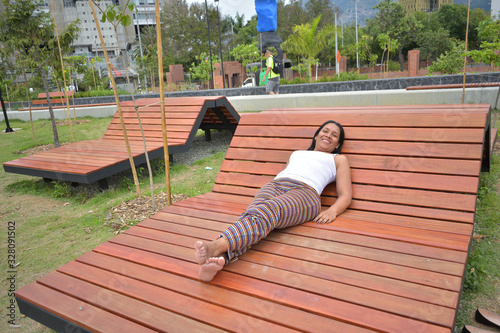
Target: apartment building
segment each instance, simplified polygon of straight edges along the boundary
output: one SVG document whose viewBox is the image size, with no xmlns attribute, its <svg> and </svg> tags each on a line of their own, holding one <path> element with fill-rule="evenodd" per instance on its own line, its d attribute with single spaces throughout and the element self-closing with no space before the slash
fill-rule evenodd
<svg viewBox="0 0 500 333">
<path fill-rule="evenodd" d="M 97 56 L 104 60 L 104 53 L 91 7 L 88 0 L 44 0 L 38 10 L 52 13 L 54 11 L 58 31 L 63 31 L 68 24 L 78 19 L 79 23 L 80 31 L 79 35 L 72 45 L 75 55 L 85 55 L 89 60 Z M 112 63 L 117 71 L 123 70 L 126 65 L 128 69 L 131 61 L 131 50 L 137 46 L 137 35 L 140 27 L 156 24 L 155 13 L 155 0 L 133 0 L 136 4 L 136 9 L 133 13 L 129 13 L 133 19 L 133 23 L 127 27 L 118 24 L 116 31 L 112 24 L 108 22 L 103 23 L 101 20 L 102 14 L 98 7 L 94 6 L 96 11 L 97 18 L 103 37 L 108 55 L 110 59 L 116 58 L 120 53 L 120 49 L 125 56 L 125 64 L 119 59 Z M 125 6 L 127 0 L 102 0 L 97 3 L 104 11 L 108 5 L 118 5 Z M 96 65 L 96 67 L 106 71 L 106 66 L 104 61 Z M 0 12 L 3 12 L 3 6 L 0 1 Z"/>
<path fill-rule="evenodd" d="M 398 0 L 399 3 L 405 7 L 409 14 L 418 11 L 423 11 L 430 12 L 438 10 L 442 5 L 449 4 L 453 4 L 453 0 Z"/>
</svg>

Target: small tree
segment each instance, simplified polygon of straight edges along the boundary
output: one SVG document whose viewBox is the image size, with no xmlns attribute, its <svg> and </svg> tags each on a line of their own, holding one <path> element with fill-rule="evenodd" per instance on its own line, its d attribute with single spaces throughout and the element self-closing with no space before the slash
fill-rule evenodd
<svg viewBox="0 0 500 333">
<path fill-rule="evenodd" d="M 399 44 L 398 40 L 392 40 L 390 36 L 386 34 L 379 34 L 377 38 L 381 47 L 382 47 L 383 51 L 381 61 L 382 65 L 384 62 L 384 56 L 387 51 L 386 71 L 390 70 L 389 69 L 389 59 L 390 53 L 398 50 L 399 48 Z"/>
<path fill-rule="evenodd" d="M 473 50 L 468 52 L 468 54 L 474 61 L 478 62 L 482 62 L 486 64 L 490 64 L 492 71 L 494 66 L 500 66 L 500 19 L 495 21 L 490 18 L 489 19 L 482 21 L 479 25 L 478 29 L 479 33 L 478 32 L 479 37 L 482 41 L 479 50 Z"/>
<path fill-rule="evenodd" d="M 463 59 L 465 50 L 465 46 L 463 42 L 457 41 L 452 49 L 444 54 L 440 55 L 439 57 L 432 65 L 428 67 L 429 74 L 437 72 L 443 74 L 456 74 L 460 72 L 463 67 Z"/>
<path fill-rule="evenodd" d="M 197 65 L 193 62 L 190 68 L 191 77 L 196 79 L 197 78 L 201 79 L 203 83 L 208 82 L 211 77 L 211 73 L 215 68 L 210 69 L 210 61 L 208 56 L 204 51 L 198 56 L 196 56 L 196 60 L 200 62 Z M 213 55 L 212 58 L 212 65 L 220 61 L 217 55 Z"/>
<path fill-rule="evenodd" d="M 293 28 L 293 33 L 283 44 L 284 49 L 303 57 L 307 61 L 310 82 L 312 82 L 312 65 L 314 60 L 327 44 L 328 39 L 334 32 L 334 25 L 328 25 L 318 31 L 318 25 L 321 19 L 321 15 L 317 16 L 310 25 L 309 23 L 298 25 Z"/>
<path fill-rule="evenodd" d="M 250 44 L 241 44 L 236 47 L 231 51 L 231 55 L 241 62 L 242 65 L 245 69 L 247 64 L 257 62 L 261 60 L 261 55 L 258 49 L 258 44 L 256 40 Z"/>
</svg>

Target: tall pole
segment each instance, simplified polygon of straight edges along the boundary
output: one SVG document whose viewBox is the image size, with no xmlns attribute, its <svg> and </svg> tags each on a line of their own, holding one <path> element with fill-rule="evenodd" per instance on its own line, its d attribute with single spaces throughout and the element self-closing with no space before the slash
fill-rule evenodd
<svg viewBox="0 0 500 333">
<path fill-rule="evenodd" d="M 1 88 L 0 91 L 0 101 L 4 116 L 4 118 L 6 122 L 6 128 L 5 132 L 7 133 L 14 132 L 14 131 L 10 126 L 6 109 L 3 98 L 1 92 Z"/>
<path fill-rule="evenodd" d="M 163 61 L 162 56 L 163 52 L 162 49 L 161 28 L 159 0 L 155 0 L 156 29 L 157 37 L 158 66 L 159 81 L 160 89 L 160 107 L 162 128 L 162 132 L 164 153 L 165 175 L 166 186 L 167 194 L 167 204 L 172 205 L 171 196 L 170 168 L 169 150 L 168 145 L 167 131 L 166 124 L 166 118 L 164 85 Z"/>
<path fill-rule="evenodd" d="M 211 50 L 210 31 L 209 26 L 208 7 L 207 0 L 205 0 L 206 14 L 207 27 L 208 41 L 209 48 L 210 64 L 211 76 L 212 90 L 214 87 L 214 77 L 213 73 L 212 54 Z"/>
<path fill-rule="evenodd" d="M 336 71 L 337 77 L 339 74 L 339 63 L 337 58 L 338 50 L 338 41 L 337 34 L 338 36 L 337 29 L 337 12 L 335 12 L 335 57 L 336 67 Z"/>
<path fill-rule="evenodd" d="M 140 29 L 138 12 L 137 8 L 137 4 L 135 5 L 136 21 L 136 25 L 138 34 L 139 46 L 140 51 L 141 59 L 143 58 L 143 50 L 142 46 Z M 147 84 L 147 80 L 146 73 L 144 70 L 144 85 L 146 93 L 148 93 Z"/>
<path fill-rule="evenodd" d="M 342 15 L 340 19 L 341 21 L 341 28 L 342 44 L 342 48 L 344 45 L 344 39 L 343 24 L 343 19 Z"/>
<path fill-rule="evenodd" d="M 223 58 L 221 42 L 220 25 L 219 5 L 219 0 L 214 0 L 217 6 L 218 25 L 219 43 L 220 54 L 221 66 L 222 73 L 223 87 L 225 90 L 225 79 L 223 63 Z"/>
<path fill-rule="evenodd" d="M 353 0 L 355 4 L 355 8 L 356 26 L 356 58 L 357 70 L 359 74 L 359 60 L 358 43 L 358 21 L 357 8 L 357 4 L 359 0 Z"/>
<path fill-rule="evenodd" d="M 463 81 L 462 101 L 462 104 L 464 104 L 465 98 L 465 91 L 466 71 L 467 54 L 468 44 L 468 35 L 469 25 L 470 5 L 470 0 L 468 2 L 467 21 L 466 27 L 465 46 L 464 66 Z"/>
</svg>

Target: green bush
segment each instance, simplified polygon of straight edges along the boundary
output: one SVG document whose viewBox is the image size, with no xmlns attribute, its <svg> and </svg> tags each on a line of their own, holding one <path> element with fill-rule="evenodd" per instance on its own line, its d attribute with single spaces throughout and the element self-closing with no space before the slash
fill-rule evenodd
<svg viewBox="0 0 500 333">
<path fill-rule="evenodd" d="M 315 82 L 329 82 L 346 81 L 361 80 L 365 80 L 369 78 L 365 75 L 360 75 L 356 72 L 343 72 L 338 75 L 330 76 L 322 75 L 324 76 L 320 78 Z M 280 81 L 280 85 L 295 84 L 300 84 L 309 83 L 309 79 L 307 78 L 296 77 L 290 80 L 282 79 Z"/>
<path fill-rule="evenodd" d="M 79 92 L 75 94 L 75 98 L 88 97 L 93 97 L 108 96 L 112 96 L 114 95 L 113 90 L 92 90 L 94 91 L 89 91 Z M 118 95 L 128 95 L 129 93 L 128 91 L 120 90 L 118 90 Z"/>
</svg>

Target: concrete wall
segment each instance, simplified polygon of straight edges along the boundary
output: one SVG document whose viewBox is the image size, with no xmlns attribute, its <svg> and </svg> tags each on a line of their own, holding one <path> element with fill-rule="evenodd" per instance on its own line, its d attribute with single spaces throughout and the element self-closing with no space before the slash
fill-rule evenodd
<svg viewBox="0 0 500 333">
<path fill-rule="evenodd" d="M 336 92 L 382 90 L 405 89 L 410 86 L 452 84 L 459 84 L 463 83 L 463 75 L 444 75 L 442 76 L 433 76 L 419 77 L 350 81 L 319 83 L 288 85 L 284 85 L 280 86 L 280 94 L 299 94 L 329 92 Z M 202 96 L 224 96 L 228 97 L 239 96 L 252 96 L 265 95 L 265 87 L 257 87 L 255 88 L 235 88 L 204 90 L 194 90 L 178 92 L 171 92 L 165 93 L 165 97 Z M 488 72 L 490 73 L 471 74 L 467 74 L 465 83 L 500 82 L 500 72 Z M 87 104 L 110 103 L 115 103 L 114 96 L 106 96 L 104 97 L 99 97 L 79 98 L 75 99 L 75 103 L 83 105 Z M 145 94 L 133 96 L 137 99 L 159 97 L 159 94 Z M 16 110 L 22 106 L 18 103 L 11 103 L 9 106 L 6 102 L 6 107 L 12 110 Z M 131 100 L 131 96 L 123 95 L 119 97 L 121 101 Z"/>
<path fill-rule="evenodd" d="M 271 108 L 315 107 L 328 106 L 346 106 L 391 105 L 436 104 L 462 104 L 462 89 L 440 89 L 438 90 L 396 90 L 349 92 L 325 93 L 294 94 L 278 95 L 228 97 L 229 101 L 238 112 L 260 111 Z M 464 102 L 467 104 L 486 103 L 494 105 L 499 88 L 493 87 L 487 88 L 470 88 L 466 89 Z"/>
<path fill-rule="evenodd" d="M 75 108 L 74 112 L 72 107 L 70 111 L 72 119 L 75 112 L 77 118 L 85 117 L 89 116 L 90 117 L 100 118 L 113 116 L 117 110 L 116 106 L 112 106 L 90 107 L 83 107 Z M 25 121 L 30 121 L 30 115 L 29 111 L 8 111 L 7 114 L 9 120 L 13 119 L 17 119 Z M 32 118 L 35 122 L 35 120 L 46 119 L 50 119 L 48 108 L 43 110 L 36 110 L 32 111 Z M 57 120 L 62 120 L 67 119 L 67 109 L 54 109 L 54 115 Z M 4 121 L 4 117 L 3 113 L 0 113 L 0 121 Z"/>
<path fill-rule="evenodd" d="M 229 101 L 237 112 L 249 112 L 260 111 L 271 108 L 318 107 L 324 106 L 383 105 L 441 104 L 462 104 L 462 89 L 411 90 L 396 89 L 398 90 L 382 90 L 351 92 L 337 92 L 275 95 L 241 96 L 228 97 Z M 466 88 L 464 101 L 466 104 L 487 103 L 494 106 L 499 89 L 498 87 L 490 87 L 486 88 Z M 116 111 L 116 106 L 107 106 L 105 107 L 84 107 L 76 109 L 76 117 L 88 116 L 97 117 L 106 117 L 114 115 Z M 20 119 L 29 122 L 29 111 L 9 111 L 8 115 L 9 119 Z M 49 112 L 45 111 L 33 111 L 33 120 L 49 119 Z M 54 112 L 57 119 L 65 119 L 64 110 L 58 110 Z M 0 114 L 0 120 L 3 120 L 3 114 Z"/>
</svg>

